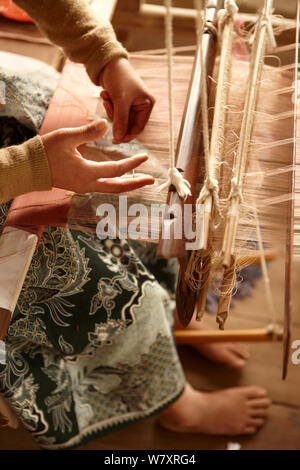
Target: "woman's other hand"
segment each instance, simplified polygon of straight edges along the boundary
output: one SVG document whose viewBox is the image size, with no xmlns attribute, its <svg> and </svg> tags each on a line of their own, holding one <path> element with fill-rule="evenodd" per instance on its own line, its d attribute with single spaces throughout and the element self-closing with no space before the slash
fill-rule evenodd
<svg viewBox="0 0 300 470">
<path fill-rule="evenodd" d="M 128 142 L 133 139 L 143 130 L 149 119 L 155 100 L 140 77 L 130 64 L 127 59 L 121 57 L 111 60 L 104 68 L 100 77 L 100 84 L 103 88 L 101 95 L 108 118 L 113 122 L 113 129 L 114 143 Z"/>
<path fill-rule="evenodd" d="M 96 162 L 85 159 L 80 153 L 77 148 L 81 145 L 98 139 L 105 134 L 107 127 L 107 120 L 101 120 L 94 123 L 82 127 L 74 128 L 60 129 L 41 136 L 48 160 L 51 172 L 52 184 L 55 187 L 73 191 L 79 194 L 90 192 L 115 193 L 120 193 L 137 189 L 146 185 L 154 184 L 154 180 L 151 176 L 120 177 L 137 167 L 148 159 L 148 155 L 139 155 L 124 159 L 120 161 Z"/>
</svg>

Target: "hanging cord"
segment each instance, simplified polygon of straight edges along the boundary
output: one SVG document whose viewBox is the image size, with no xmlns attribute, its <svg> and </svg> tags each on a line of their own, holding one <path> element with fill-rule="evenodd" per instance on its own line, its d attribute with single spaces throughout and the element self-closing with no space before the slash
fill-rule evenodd
<svg viewBox="0 0 300 470">
<path fill-rule="evenodd" d="M 175 187 L 178 194 L 184 200 L 191 195 L 191 184 L 186 180 L 175 166 L 175 149 L 174 126 L 173 97 L 173 38 L 172 17 L 172 13 L 171 9 L 172 5 L 172 0 L 164 0 L 166 11 L 165 22 L 166 45 L 168 61 L 168 82 L 169 104 L 169 138 L 170 160 L 170 167 L 168 171 L 168 180 L 159 187 L 159 189 L 169 188 L 172 184 Z"/>
<path fill-rule="evenodd" d="M 270 34 L 268 26 L 271 13 L 273 11 L 272 6 L 273 0 L 265 0 L 264 7 L 255 30 L 255 39 L 252 48 L 250 66 L 250 71 L 240 135 L 239 145 L 234 166 L 233 177 L 231 181 L 231 187 L 230 194 L 228 199 L 229 207 L 222 250 L 224 255 L 223 262 L 224 268 L 230 265 L 231 255 L 233 254 L 238 223 L 240 207 L 242 200 L 243 186 L 244 176 L 247 164 L 249 151 L 249 145 L 253 128 L 258 95 L 264 62 L 264 57 L 266 49 L 266 44 Z"/>
<path fill-rule="evenodd" d="M 196 204 L 203 207 L 203 231 L 202 244 L 199 249 L 191 253 L 185 275 L 185 280 L 193 290 L 199 289 L 199 281 L 201 277 L 201 283 L 197 315 L 199 319 L 204 315 L 205 301 L 210 280 L 212 268 L 211 250 L 212 230 L 216 229 L 222 216 L 219 195 L 219 184 L 218 180 L 219 166 L 224 158 L 224 152 L 225 130 L 230 79 L 234 28 L 234 16 L 237 10 L 235 2 L 225 2 L 225 9 L 221 11 L 219 29 L 219 40 L 221 44 L 220 60 L 216 91 L 213 124 L 210 138 L 209 131 L 207 77 L 204 59 L 201 65 L 203 74 L 202 79 L 201 101 L 202 107 L 202 125 L 204 148 L 205 169 L 206 173 L 204 183 Z M 199 47 L 201 49 L 205 17 L 202 8 L 204 2 L 194 1 L 198 14 L 197 27 Z"/>
<path fill-rule="evenodd" d="M 272 23 L 273 9 L 272 12 L 264 15 L 260 23 L 258 22 L 256 23 L 253 34 L 249 37 L 248 43 L 251 47 L 253 45 L 255 38 L 257 34 L 257 28 L 260 27 L 267 27 L 268 38 L 269 46 L 271 50 L 276 49 L 277 45 L 277 44 Z"/>
<path fill-rule="evenodd" d="M 283 330 L 281 326 L 278 322 L 271 288 L 271 284 L 269 275 L 267 265 L 264 249 L 260 225 L 257 210 L 254 204 L 254 214 L 255 218 L 258 247 L 260 253 L 261 267 L 264 281 L 265 285 L 266 294 L 266 298 L 271 317 L 271 323 L 267 327 L 268 333 L 273 335 L 274 339 L 281 338 L 283 334 Z"/>
<path fill-rule="evenodd" d="M 234 16 L 238 12 L 238 8 L 234 0 L 225 0 L 224 8 L 218 12 L 218 28 L 219 40 L 222 40 L 223 48 L 221 55 L 219 75 L 217 89 L 214 119 L 210 145 L 210 148 L 205 148 L 206 178 L 198 199 L 196 204 L 204 204 L 204 213 L 207 213 L 208 224 L 214 229 L 218 226 L 216 219 L 221 219 L 221 211 L 219 195 L 218 168 L 223 151 L 226 111 L 230 77 L 230 68 L 232 52 L 232 39 L 234 24 Z M 202 100 L 203 104 L 206 103 L 206 109 L 202 109 L 203 127 L 204 142 L 208 140 L 206 133 L 208 133 L 207 89 L 203 89 Z M 195 4 L 199 6 L 199 2 L 195 0 Z M 205 240 L 204 249 L 207 244 L 207 240 Z M 206 234 L 208 234 L 208 229 L 205 230 Z M 206 79 L 202 81 L 206 84 Z M 227 28 L 225 32 L 225 25 Z"/>
</svg>

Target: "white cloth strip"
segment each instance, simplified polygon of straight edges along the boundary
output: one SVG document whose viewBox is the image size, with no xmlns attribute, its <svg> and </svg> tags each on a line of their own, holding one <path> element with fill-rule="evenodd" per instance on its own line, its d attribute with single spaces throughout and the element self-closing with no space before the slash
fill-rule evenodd
<svg viewBox="0 0 300 470">
<path fill-rule="evenodd" d="M 5 227 L 0 238 L 0 307 L 13 313 L 31 261 L 39 238 L 35 235 L 28 232 L 11 227 Z"/>
</svg>

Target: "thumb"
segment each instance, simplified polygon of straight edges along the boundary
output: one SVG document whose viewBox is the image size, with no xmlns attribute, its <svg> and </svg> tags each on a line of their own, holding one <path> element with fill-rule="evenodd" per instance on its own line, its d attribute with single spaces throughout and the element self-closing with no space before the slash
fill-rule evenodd
<svg viewBox="0 0 300 470">
<path fill-rule="evenodd" d="M 104 119 L 100 120 L 92 123 L 81 127 L 67 129 L 67 133 L 65 136 L 69 143 L 75 147 L 77 147 L 85 143 L 90 142 L 97 140 L 102 137 L 105 133 L 107 129 L 108 125 L 107 121 Z"/>
<path fill-rule="evenodd" d="M 129 112 L 129 108 L 126 102 L 120 100 L 115 103 L 114 104 L 114 114 L 113 131 L 113 135 L 116 141 L 121 141 L 126 134 L 127 133 L 128 125 Z"/>
</svg>

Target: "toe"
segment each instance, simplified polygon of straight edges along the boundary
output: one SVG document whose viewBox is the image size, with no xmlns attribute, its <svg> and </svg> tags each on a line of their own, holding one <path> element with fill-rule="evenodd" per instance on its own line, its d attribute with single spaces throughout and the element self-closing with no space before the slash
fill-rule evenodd
<svg viewBox="0 0 300 470">
<path fill-rule="evenodd" d="M 231 365 L 233 367 L 237 369 L 241 369 L 241 368 L 245 367 L 246 363 L 246 360 L 239 358 L 232 358 Z"/>
<path fill-rule="evenodd" d="M 247 426 L 246 426 L 243 432 L 243 434 L 247 435 L 251 435 L 255 433 L 257 430 L 258 429 L 254 426 L 249 425 Z"/>
<path fill-rule="evenodd" d="M 260 409 L 262 410 L 267 409 L 271 406 L 272 402 L 269 398 L 265 397 L 267 398 L 253 399 L 251 400 L 249 404 L 250 405 L 252 409 L 256 410 Z"/>
<path fill-rule="evenodd" d="M 230 344 L 228 347 L 231 352 L 237 356 L 245 360 L 248 360 L 250 356 L 250 355 L 247 349 L 242 346 L 238 344 Z"/>
<path fill-rule="evenodd" d="M 252 387 L 247 387 L 245 391 L 246 391 L 247 396 L 249 399 L 253 399 L 266 398 L 267 396 L 267 392 L 264 388 L 257 386 L 250 386 Z"/>
<path fill-rule="evenodd" d="M 267 409 L 251 409 L 249 413 L 250 416 L 254 418 L 266 418 L 268 415 L 269 414 Z"/>
<path fill-rule="evenodd" d="M 227 365 L 232 368 L 239 369 L 243 368 L 246 364 L 246 360 L 241 356 L 234 351 L 229 348 L 224 349 L 222 353 L 222 358 L 221 362 L 225 363 Z"/>
<path fill-rule="evenodd" d="M 252 426 L 257 427 L 255 428 L 262 427 L 265 423 L 265 419 L 261 418 L 251 418 L 249 421 L 248 426 Z"/>
</svg>

